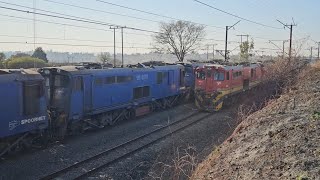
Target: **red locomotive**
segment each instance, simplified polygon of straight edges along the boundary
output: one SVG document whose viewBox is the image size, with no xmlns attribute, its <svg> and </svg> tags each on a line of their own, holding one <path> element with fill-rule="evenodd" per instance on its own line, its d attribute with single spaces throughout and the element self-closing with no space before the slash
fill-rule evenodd
<svg viewBox="0 0 320 180">
<path fill-rule="evenodd" d="M 195 102 L 197 107 L 209 111 L 217 111 L 221 109 L 224 101 L 228 101 L 228 98 L 257 86 L 261 81 L 264 73 L 262 64 L 231 65 L 210 64 L 202 66 L 196 69 L 195 90 Z"/>
</svg>

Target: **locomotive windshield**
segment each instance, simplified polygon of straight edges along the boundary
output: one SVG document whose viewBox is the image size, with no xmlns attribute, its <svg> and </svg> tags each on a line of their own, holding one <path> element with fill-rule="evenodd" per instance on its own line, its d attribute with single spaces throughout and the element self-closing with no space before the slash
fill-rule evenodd
<svg viewBox="0 0 320 180">
<path fill-rule="evenodd" d="M 69 83 L 69 78 L 67 76 L 63 75 L 56 75 L 54 81 L 54 86 L 57 87 L 67 87 Z"/>
<path fill-rule="evenodd" d="M 224 72 L 215 72 L 214 75 L 214 80 L 219 81 L 224 81 Z"/>
<path fill-rule="evenodd" d="M 202 69 L 201 71 L 197 71 L 196 74 L 197 79 L 200 79 L 205 80 L 206 74 Z"/>
<path fill-rule="evenodd" d="M 68 92 L 69 80 L 68 76 L 62 75 L 55 75 L 54 78 L 53 86 L 54 86 L 52 101 L 52 105 L 55 107 L 63 107 L 67 104 L 65 103 L 68 98 Z"/>
</svg>

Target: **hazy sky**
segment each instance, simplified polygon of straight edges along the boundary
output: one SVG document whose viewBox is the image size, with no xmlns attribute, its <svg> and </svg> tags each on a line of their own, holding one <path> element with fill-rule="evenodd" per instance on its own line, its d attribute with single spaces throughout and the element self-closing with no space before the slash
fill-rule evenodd
<svg viewBox="0 0 320 180">
<path fill-rule="evenodd" d="M 320 17 L 320 13 L 318 9 L 320 6 L 320 1 L 316 0 L 300 1 L 302 0 L 267 0 L 263 1 L 259 0 L 199 0 L 228 12 L 256 22 L 276 27 L 281 29 L 276 29 L 262 26 L 242 20 L 239 24 L 235 26 L 235 30 L 229 30 L 230 49 L 236 48 L 241 38 L 235 35 L 244 34 L 249 34 L 255 43 L 255 50 L 264 50 L 260 48 L 265 48 L 278 49 L 275 45 L 268 43 L 268 40 L 285 40 L 289 38 L 289 30 L 284 28 L 276 19 L 278 19 L 285 23 L 293 23 L 292 17 L 297 25 L 293 31 L 295 47 L 302 45 L 301 50 L 305 53 L 310 53 L 305 49 L 317 45 L 311 40 L 320 41 L 320 25 L 318 20 Z M 51 14 L 40 10 L 45 10 L 65 14 L 60 16 L 71 15 L 97 21 L 154 31 L 159 31 L 159 21 L 169 22 L 173 19 L 152 15 L 123 8 L 100 2 L 95 0 L 0 0 L 0 6 L 32 11 L 33 10 L 22 6 L 33 7 L 34 1 L 39 13 Z M 108 26 L 102 25 L 97 25 L 36 15 L 36 40 L 37 46 L 41 46 L 46 50 L 78 52 L 99 52 L 104 51 L 113 52 L 113 33 Z M 173 18 L 186 20 L 206 25 L 207 39 L 216 39 L 212 40 L 204 41 L 203 44 L 217 44 L 216 49 L 224 49 L 225 29 L 225 25 L 231 25 L 238 21 L 239 19 L 202 5 L 192 0 L 103 0 L 105 1 L 166 16 Z M 33 15 L 23 12 L 17 12 L 9 10 L 1 9 L 0 14 L 0 51 L 17 50 L 24 51 L 33 50 L 33 36 L 34 34 Z M 124 29 L 125 53 L 149 52 L 152 41 L 152 33 Z M 58 4 L 53 2 L 69 4 L 94 9 L 89 10 Z M 117 42 L 117 52 L 120 52 L 120 31 L 118 30 L 116 36 Z M 275 50 L 266 50 L 265 54 L 275 53 Z M 276 45 L 282 48 L 282 42 L 275 41 Z M 128 16 L 123 16 L 107 13 L 108 12 L 115 13 Z M 237 53 L 236 49 L 233 53 Z M 141 19 L 132 18 L 136 17 Z"/>
</svg>

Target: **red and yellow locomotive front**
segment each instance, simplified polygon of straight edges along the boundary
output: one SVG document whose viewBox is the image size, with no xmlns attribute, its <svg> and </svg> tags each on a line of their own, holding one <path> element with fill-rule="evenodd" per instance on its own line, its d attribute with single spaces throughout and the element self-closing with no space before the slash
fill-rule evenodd
<svg viewBox="0 0 320 180">
<path fill-rule="evenodd" d="M 241 92 L 249 90 L 257 86 L 261 82 L 263 75 L 263 66 L 259 64 L 239 65 L 233 66 L 229 66 L 210 64 L 196 69 L 195 92 L 195 102 L 197 107 L 204 110 L 211 111 L 217 111 L 221 109 L 223 104 L 224 100 L 228 99 L 228 102 L 232 102 L 233 97 Z"/>
<path fill-rule="evenodd" d="M 217 111 L 222 108 L 223 101 L 219 101 L 219 97 L 224 94 L 223 91 L 228 89 L 230 86 L 229 82 L 230 76 L 228 71 L 227 74 L 223 66 L 219 65 L 206 65 L 206 66 L 199 68 L 196 69 L 195 92 L 195 100 L 197 107 L 206 110 L 212 110 Z"/>
</svg>

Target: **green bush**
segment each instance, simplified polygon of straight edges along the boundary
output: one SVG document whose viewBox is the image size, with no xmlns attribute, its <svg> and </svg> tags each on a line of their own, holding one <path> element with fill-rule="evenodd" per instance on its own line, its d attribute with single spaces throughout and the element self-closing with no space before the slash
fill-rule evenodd
<svg viewBox="0 0 320 180">
<path fill-rule="evenodd" d="M 5 63 L 7 68 L 11 69 L 28 68 L 33 68 L 35 64 L 36 69 L 37 68 L 43 67 L 47 65 L 46 62 L 40 59 L 31 57 L 30 56 L 26 57 L 21 57 L 11 58 L 6 61 L 6 63 Z"/>
</svg>

